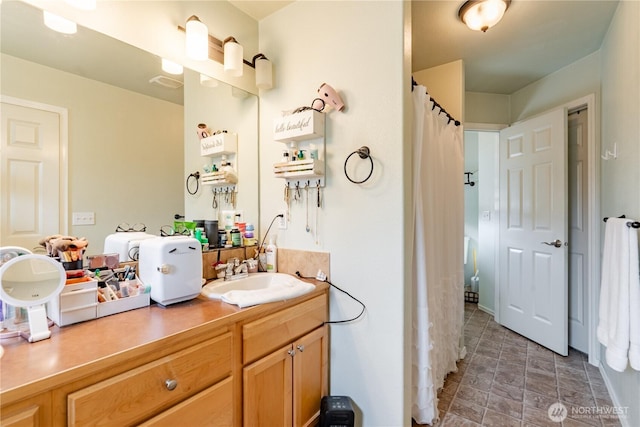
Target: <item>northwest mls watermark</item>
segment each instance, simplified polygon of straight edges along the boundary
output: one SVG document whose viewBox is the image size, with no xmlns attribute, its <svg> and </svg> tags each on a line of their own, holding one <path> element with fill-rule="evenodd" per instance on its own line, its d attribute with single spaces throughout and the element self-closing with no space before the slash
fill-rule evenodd
<svg viewBox="0 0 640 427">
<path fill-rule="evenodd" d="M 572 405 L 568 408 L 562 403 L 558 402 L 549 406 L 548 411 L 548 415 L 551 421 L 559 423 L 568 417 L 575 419 L 584 419 L 589 418 L 608 419 L 606 418 L 614 419 L 623 418 L 627 416 L 628 407 L 612 406 L 607 405 L 601 406 L 582 406 Z"/>
</svg>

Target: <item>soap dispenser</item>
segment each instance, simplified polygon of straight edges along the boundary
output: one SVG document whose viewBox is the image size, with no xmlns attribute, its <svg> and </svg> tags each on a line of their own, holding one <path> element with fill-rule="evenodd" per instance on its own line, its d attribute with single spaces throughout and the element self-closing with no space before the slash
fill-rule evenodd
<svg viewBox="0 0 640 427">
<path fill-rule="evenodd" d="M 266 257 L 266 273 L 277 273 L 277 246 L 273 243 L 273 239 L 271 236 L 268 244 L 265 249 Z"/>
</svg>

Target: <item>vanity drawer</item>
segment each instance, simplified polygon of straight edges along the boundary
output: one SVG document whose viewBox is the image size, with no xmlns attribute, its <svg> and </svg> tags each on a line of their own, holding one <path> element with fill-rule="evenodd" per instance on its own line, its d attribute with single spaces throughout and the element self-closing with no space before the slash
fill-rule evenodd
<svg viewBox="0 0 640 427">
<path fill-rule="evenodd" d="M 327 319 L 327 295 L 320 295 L 315 298 L 246 324 L 242 326 L 243 340 L 243 364 L 250 363 L 280 347 L 292 341 L 323 324 Z"/>
<path fill-rule="evenodd" d="M 140 425 L 139 427 L 164 426 L 233 426 L 233 387 L 232 378 L 230 377 L 184 401 Z"/>
<path fill-rule="evenodd" d="M 155 415 L 203 390 L 231 374 L 232 364 L 232 334 L 229 332 L 222 335 L 98 383 L 67 395 L 68 426 L 103 425 L 129 425 L 138 423 Z"/>
</svg>

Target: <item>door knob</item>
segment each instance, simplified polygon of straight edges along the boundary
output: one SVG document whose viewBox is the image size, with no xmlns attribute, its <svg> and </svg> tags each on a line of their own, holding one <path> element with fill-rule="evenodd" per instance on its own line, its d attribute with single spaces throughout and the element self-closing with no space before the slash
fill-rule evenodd
<svg viewBox="0 0 640 427">
<path fill-rule="evenodd" d="M 558 239 L 554 240 L 556 241 L 550 242 L 540 242 L 547 245 L 557 247 L 555 248 L 560 248 L 562 245 L 562 241 Z"/>
</svg>

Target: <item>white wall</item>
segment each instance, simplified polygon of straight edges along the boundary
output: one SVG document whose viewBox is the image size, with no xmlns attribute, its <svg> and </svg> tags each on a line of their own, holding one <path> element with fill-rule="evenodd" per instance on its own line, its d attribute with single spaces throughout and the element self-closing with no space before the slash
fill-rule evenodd
<svg viewBox="0 0 640 427">
<path fill-rule="evenodd" d="M 284 144 L 273 141 L 272 122 L 283 111 L 310 104 L 320 84 L 327 82 L 340 92 L 347 106 L 344 112 L 331 111 L 326 117 L 326 146 L 327 172 L 323 206 L 319 218 L 319 244 L 305 229 L 305 207 L 303 203 L 292 206 L 291 221 L 286 231 L 278 231 L 278 247 L 331 252 L 331 281 L 365 302 L 367 309 L 364 317 L 356 322 L 331 326 L 330 387 L 332 395 L 350 395 L 361 414 L 364 426 L 397 426 L 409 424 L 409 370 L 406 361 L 410 346 L 406 339 L 411 311 L 405 307 L 405 278 L 407 274 L 407 256 L 404 237 L 407 202 L 404 195 L 411 163 L 404 164 L 411 137 L 404 129 L 411 114 L 405 107 L 410 93 L 410 76 L 405 54 L 409 49 L 403 45 L 405 2 L 349 1 L 299 1 L 260 21 L 260 48 L 275 64 L 275 89 L 261 93 L 260 118 L 260 145 L 261 225 L 264 230 L 282 207 L 283 180 L 273 177 L 272 164 L 280 159 Z M 368 145 L 376 165 L 372 178 L 362 186 L 353 184 L 344 177 L 343 165 L 347 156 L 362 145 Z M 343 294 L 331 291 L 330 314 L 333 320 L 349 318 L 358 313 L 360 307 Z M 367 161 L 351 158 L 355 163 L 362 162 L 360 172 L 366 174 Z"/>
<path fill-rule="evenodd" d="M 478 259 L 480 283 L 479 308 L 490 313 L 495 313 L 495 287 L 497 283 L 496 258 L 498 251 L 499 200 L 497 196 L 499 192 L 498 156 L 499 138 L 499 132 L 478 132 L 478 166 L 479 170 L 478 179 Z"/>
<path fill-rule="evenodd" d="M 465 127 L 469 123 L 499 124 L 504 125 L 511 123 L 510 114 L 510 95 L 497 94 L 473 92 L 465 92 Z"/>
<path fill-rule="evenodd" d="M 464 235 L 470 238 L 467 253 L 467 262 L 464 267 L 464 285 L 470 285 L 470 278 L 475 274 L 474 269 L 473 254 L 474 250 L 478 252 L 478 245 L 479 241 L 478 230 L 479 213 L 478 209 L 479 197 L 479 186 L 476 182 L 475 186 L 464 185 Z M 470 131 L 464 131 L 464 171 L 473 173 L 468 179 L 474 182 L 478 181 L 479 161 L 478 157 L 479 149 L 478 132 Z M 465 175 L 465 182 L 468 180 Z"/>
<path fill-rule="evenodd" d="M 68 108 L 68 170 L 69 212 L 95 212 L 95 226 L 72 226 L 69 220 L 69 234 L 86 238 L 89 242 L 87 254 L 102 253 L 105 236 L 114 232 L 117 225 L 122 222 L 146 224 L 150 233 L 158 234 L 160 226 L 171 223 L 174 214 L 183 210 L 183 153 L 181 141 L 183 134 L 183 106 L 160 100 L 6 55 L 2 55 L 2 94 L 61 107 Z M 32 82 L 47 82 L 41 85 Z"/>
<path fill-rule="evenodd" d="M 600 51 L 597 51 L 519 90 L 510 95 L 510 101 L 511 110 L 510 117 L 512 123 L 528 118 L 592 93 L 596 94 L 596 105 L 599 105 L 600 81 Z"/>
<path fill-rule="evenodd" d="M 636 219 L 640 218 L 640 170 L 638 166 L 640 162 L 640 97 L 640 30 L 638 26 L 640 19 L 640 1 L 621 1 L 615 14 L 602 47 L 602 149 L 612 149 L 612 144 L 617 143 L 618 151 L 618 160 L 603 161 L 601 165 L 601 211 L 603 216 L 617 216 L 623 214 Z M 640 426 L 640 373 L 629 368 L 621 374 L 608 368 L 605 363 L 604 372 L 616 403 L 627 408 L 626 420 L 622 420 L 626 426 Z M 604 363 L 604 348 L 600 359 Z"/>
<path fill-rule="evenodd" d="M 463 101 L 465 90 L 464 81 L 464 65 L 462 59 L 445 64 L 411 73 L 417 83 L 426 87 L 429 94 L 453 117 L 461 122 L 465 122 L 465 104 Z"/>
</svg>

